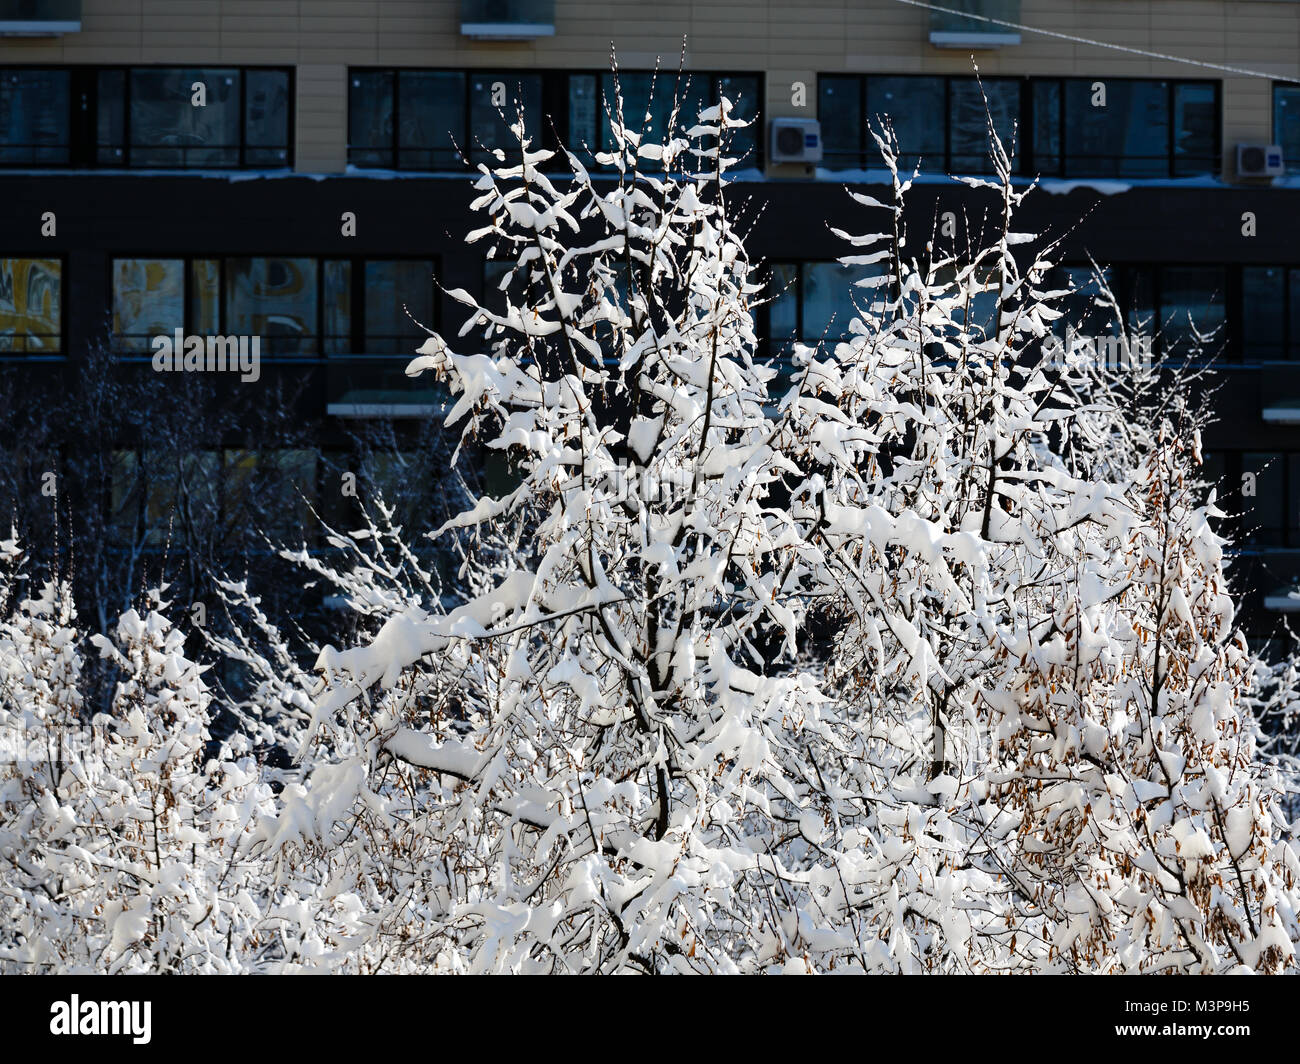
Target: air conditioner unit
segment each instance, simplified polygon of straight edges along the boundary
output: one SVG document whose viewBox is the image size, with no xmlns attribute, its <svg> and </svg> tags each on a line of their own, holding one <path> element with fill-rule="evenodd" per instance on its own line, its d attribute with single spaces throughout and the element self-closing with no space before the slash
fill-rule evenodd
<svg viewBox="0 0 1300 1064">
<path fill-rule="evenodd" d="M 819 123 L 816 119 L 793 118 L 774 118 L 770 125 L 769 159 L 774 163 L 813 163 L 822 161 L 822 143 Z"/>
<path fill-rule="evenodd" d="M 1277 145 L 1237 144 L 1236 172 L 1238 177 L 1271 177 L 1282 176 L 1285 172 L 1284 160 L 1281 147 Z"/>
</svg>

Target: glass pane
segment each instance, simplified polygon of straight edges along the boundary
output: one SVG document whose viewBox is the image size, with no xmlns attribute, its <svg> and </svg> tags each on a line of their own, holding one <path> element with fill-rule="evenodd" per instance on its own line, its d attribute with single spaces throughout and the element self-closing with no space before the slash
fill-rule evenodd
<svg viewBox="0 0 1300 1064">
<path fill-rule="evenodd" d="M 122 352 L 147 353 L 152 352 L 151 339 L 157 336 L 171 337 L 177 329 L 185 330 L 184 262 L 180 259 L 116 259 L 113 264 L 113 334 L 115 347 Z"/>
<path fill-rule="evenodd" d="M 220 261 L 211 259 L 202 259 L 192 261 L 191 302 L 190 307 L 192 327 L 196 333 L 206 335 L 218 334 L 222 332 L 219 314 L 221 283 Z"/>
<path fill-rule="evenodd" d="M 1129 329 L 1142 335 L 1155 336 L 1160 323 L 1156 319 L 1153 277 L 1149 269 L 1138 267 L 1125 268 L 1126 295 L 1121 295 L 1125 308 Z"/>
<path fill-rule="evenodd" d="M 1055 79 L 1035 79 L 1033 83 L 1033 114 L 1034 126 L 1032 167 L 1035 174 L 1047 176 L 1059 175 L 1061 164 L 1061 82 Z"/>
<path fill-rule="evenodd" d="M 70 76 L 66 71 L 8 69 L 0 71 L 0 164 L 66 164 L 70 158 L 70 99 Z"/>
<path fill-rule="evenodd" d="M 945 113 L 945 95 L 943 79 L 938 77 L 891 76 L 867 78 L 867 117 L 873 128 L 878 128 L 883 119 L 892 124 L 898 140 L 900 170 L 911 170 L 921 163 L 930 173 L 944 170 L 944 125 L 938 118 Z"/>
<path fill-rule="evenodd" d="M 1247 542 L 1267 546 L 1282 545 L 1284 521 L 1284 457 L 1279 454 L 1245 452 L 1242 457 L 1243 481 L 1241 507 L 1243 515 L 1242 532 Z M 1252 487 L 1255 495 L 1249 495 Z"/>
<path fill-rule="evenodd" d="M 61 350 L 61 262 L 56 259 L 36 259 L 4 258 L 0 260 L 0 353 L 56 354 Z"/>
<path fill-rule="evenodd" d="M 1208 174 L 1215 170 L 1217 163 L 1218 122 L 1215 86 L 1207 83 L 1176 84 L 1174 92 L 1174 174 L 1178 176 Z"/>
<path fill-rule="evenodd" d="M 265 534 L 276 542 L 294 541 L 302 537 L 304 528 L 311 519 L 310 506 L 316 498 L 316 474 L 317 454 L 314 450 L 226 450 L 224 454 L 222 523 L 230 535 Z"/>
<path fill-rule="evenodd" d="M 349 137 L 348 160 L 351 165 L 389 167 L 394 166 L 393 143 L 393 73 L 386 71 L 363 71 L 353 73 L 350 78 L 349 99 Z"/>
<path fill-rule="evenodd" d="M 1286 285 L 1286 271 L 1279 267 L 1244 267 L 1242 271 L 1242 319 L 1241 323 L 1243 356 L 1248 359 L 1270 360 L 1286 358 L 1285 315 Z"/>
<path fill-rule="evenodd" d="M 324 353 L 328 355 L 351 354 L 351 263 L 346 260 L 329 260 L 324 263 L 324 334 L 323 341 Z"/>
<path fill-rule="evenodd" d="M 144 491 L 144 541 L 151 546 L 161 546 L 168 542 L 179 544 L 197 541 L 199 533 L 216 528 L 219 515 L 217 500 L 219 461 L 215 452 L 152 451 L 145 454 L 142 483 Z"/>
<path fill-rule="evenodd" d="M 800 339 L 798 329 L 798 305 L 799 293 L 798 282 L 799 270 L 796 264 L 778 264 L 771 265 L 771 280 L 769 285 L 770 303 L 768 307 L 768 320 L 769 340 L 774 351 L 786 352 L 789 341 Z"/>
<path fill-rule="evenodd" d="M 310 258 L 232 258 L 225 261 L 225 333 L 239 336 L 261 336 L 261 352 L 265 355 L 304 355 L 317 353 L 317 260 Z"/>
<path fill-rule="evenodd" d="M 454 169 L 461 165 L 460 152 L 466 149 L 464 105 L 465 79 L 461 73 L 403 71 L 398 74 L 398 118 L 399 122 L 398 167 L 410 169 Z"/>
<path fill-rule="evenodd" d="M 592 75 L 569 75 L 568 80 L 569 93 L 568 132 L 568 148 L 581 159 L 588 159 L 590 152 L 598 142 L 598 130 L 606 120 L 599 106 L 596 76 Z"/>
<path fill-rule="evenodd" d="M 804 263 L 802 271 L 801 304 L 802 308 L 802 330 L 804 342 L 812 344 L 824 337 L 830 342 L 849 338 L 849 323 L 858 315 L 857 305 L 865 307 L 873 301 L 873 291 L 855 286 L 859 280 L 879 274 L 879 269 L 859 266 L 846 266 L 837 262 L 824 263 Z"/>
<path fill-rule="evenodd" d="M 470 109 L 470 158 L 475 163 L 494 163 L 495 159 L 491 152 L 494 148 L 503 150 L 507 159 L 518 159 L 518 142 L 509 127 L 517 121 L 519 108 L 523 107 L 526 134 L 534 151 L 541 147 L 542 109 L 541 76 L 513 73 L 475 73 L 469 77 Z"/>
<path fill-rule="evenodd" d="M 678 85 L 677 75 L 672 72 L 662 72 L 656 77 L 649 73 L 619 73 L 618 84 L 621 89 L 623 122 L 630 129 L 641 134 L 648 142 L 661 142 L 665 139 Z M 698 83 L 703 80 L 697 75 L 692 81 L 689 101 L 683 104 L 681 114 L 683 129 L 689 129 L 696 122 L 687 119 L 693 105 L 698 115 L 698 102 L 708 91 L 707 86 L 702 94 Z M 602 77 L 603 107 L 615 112 L 615 88 L 613 74 L 606 74 Z M 609 151 L 613 145 L 607 123 L 602 129 L 602 150 Z M 656 168 L 648 161 L 643 159 L 643 169 L 650 170 Z"/>
<path fill-rule="evenodd" d="M 107 166 L 121 166 L 126 164 L 125 143 L 125 72 L 121 70 L 101 70 L 97 76 L 96 121 L 97 125 L 97 163 Z"/>
<path fill-rule="evenodd" d="M 290 99 L 288 74 L 283 71 L 250 70 L 245 73 L 245 163 L 254 166 L 273 166 L 286 164 L 288 160 L 289 120 Z"/>
<path fill-rule="evenodd" d="M 1054 303 L 1055 308 L 1062 312 L 1062 317 L 1053 322 L 1053 332 L 1064 339 L 1070 329 L 1077 335 L 1091 337 L 1114 334 L 1115 316 L 1113 308 L 1097 305 L 1101 294 L 1101 285 L 1096 274 L 1091 266 L 1066 266 L 1054 268 L 1045 280 L 1044 289 L 1048 291 L 1068 289 L 1070 293 Z M 1113 289 L 1114 282 L 1111 270 L 1102 269 L 1101 279 Z"/>
<path fill-rule="evenodd" d="M 732 118 L 750 122 L 749 126 L 732 132 L 727 156 L 737 159 L 739 167 L 756 167 L 761 164 L 757 153 L 759 125 L 756 119 L 760 105 L 760 83 L 758 77 L 733 75 L 719 78 L 718 95 L 728 99 L 732 106 Z"/>
<path fill-rule="evenodd" d="M 1020 81 L 986 80 L 981 85 L 974 77 L 955 79 L 950 83 L 949 116 L 950 130 L 951 170 L 955 173 L 989 173 L 993 172 L 989 131 L 990 118 L 1004 149 L 1009 156 L 1017 150 L 1017 131 L 1020 113 Z"/>
<path fill-rule="evenodd" d="M 1300 270 L 1293 269 L 1289 271 L 1288 284 L 1289 318 L 1291 322 L 1296 324 L 1291 325 L 1287 339 L 1288 357 L 1293 359 L 1300 358 Z"/>
<path fill-rule="evenodd" d="M 1288 173 L 1300 172 L 1300 85 L 1275 85 L 1273 89 L 1273 140 L 1282 147 L 1285 165 Z"/>
<path fill-rule="evenodd" d="M 138 167 L 223 167 L 239 165 L 240 116 L 240 75 L 238 69 L 194 68 L 165 69 L 136 68 L 130 73 L 130 165 Z"/>
<path fill-rule="evenodd" d="M 1197 349 L 1211 355 L 1222 344 L 1222 327 L 1224 320 L 1224 272 L 1222 268 L 1208 267 L 1170 267 L 1162 270 L 1160 295 L 1162 350 L 1166 353 L 1187 354 Z"/>
<path fill-rule="evenodd" d="M 1130 177 L 1161 177 L 1170 176 L 1168 83 L 1161 81 L 1141 81 L 1072 79 L 1066 82 L 1065 133 L 1065 176 Z"/>
<path fill-rule="evenodd" d="M 865 138 L 865 124 L 862 112 L 858 78 L 843 76 L 821 76 L 819 80 L 819 117 L 821 125 L 824 165 L 830 169 L 854 169 L 864 166 Z M 880 163 L 873 143 L 869 154 L 872 165 Z"/>
<path fill-rule="evenodd" d="M 432 328 L 434 293 L 432 260 L 407 260 L 387 261 L 379 260 L 365 262 L 365 349 L 368 354 L 411 354 L 429 336 L 422 325 Z"/>
</svg>

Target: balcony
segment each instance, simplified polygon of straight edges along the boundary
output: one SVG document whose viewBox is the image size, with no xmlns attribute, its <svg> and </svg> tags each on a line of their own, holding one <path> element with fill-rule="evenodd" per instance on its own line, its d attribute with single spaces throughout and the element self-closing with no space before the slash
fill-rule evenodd
<svg viewBox="0 0 1300 1064">
<path fill-rule="evenodd" d="M 0 36 L 56 36 L 62 34 L 79 32 L 81 28 L 81 0 L 0 0 Z"/>
<path fill-rule="evenodd" d="M 1021 37 L 1019 31 L 1001 23 L 1020 23 L 1020 0 L 937 0 L 944 11 L 931 10 L 929 42 L 939 48 L 988 49 L 1021 44 Z"/>
<path fill-rule="evenodd" d="M 475 39 L 498 40 L 527 40 L 555 35 L 555 0 L 461 0 L 460 13 L 460 35 Z"/>
</svg>

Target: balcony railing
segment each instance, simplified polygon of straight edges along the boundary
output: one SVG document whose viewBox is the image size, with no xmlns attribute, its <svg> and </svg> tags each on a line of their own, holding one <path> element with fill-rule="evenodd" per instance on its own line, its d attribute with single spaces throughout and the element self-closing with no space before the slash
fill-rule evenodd
<svg viewBox="0 0 1300 1064">
<path fill-rule="evenodd" d="M 932 44 L 941 48 L 992 48 L 1019 44 L 1021 40 L 1019 31 L 1006 23 L 1017 24 L 1020 20 L 1020 0 L 936 0 L 936 5 L 944 10 L 931 10 L 929 39 Z"/>
<path fill-rule="evenodd" d="M 80 32 L 81 26 L 81 0 L 0 0 L 0 35 L 25 36 L 51 36 L 66 33 Z"/>
<path fill-rule="evenodd" d="M 465 37 L 504 40 L 522 40 L 555 35 L 555 0 L 461 0 L 460 32 Z"/>
</svg>

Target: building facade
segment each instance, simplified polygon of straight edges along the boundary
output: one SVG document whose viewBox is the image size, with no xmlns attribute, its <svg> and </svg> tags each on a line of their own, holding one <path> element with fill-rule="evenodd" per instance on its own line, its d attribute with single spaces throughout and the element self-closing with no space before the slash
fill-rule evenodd
<svg viewBox="0 0 1300 1064">
<path fill-rule="evenodd" d="M 1160 322 L 1157 357 L 1201 340 L 1217 361 L 1216 423 L 1206 441 L 1211 469 L 1222 478 L 1252 632 L 1264 636 L 1290 606 L 1285 593 L 1300 576 L 1300 4 L 1290 0 L 674 0 L 156 0 L 0 0 L 0 372 L 40 388 L 64 387 L 90 349 L 112 349 L 128 372 L 151 373 L 152 337 L 217 335 L 260 339 L 260 387 L 293 379 L 304 415 L 319 423 L 319 447 L 341 447 L 338 426 L 366 419 L 416 420 L 437 409 L 437 396 L 401 372 L 425 324 L 456 322 L 456 308 L 438 286 L 489 292 L 494 266 L 464 240 L 471 197 L 462 155 L 477 163 L 507 136 L 500 109 L 522 102 L 538 140 L 598 149 L 613 45 L 630 105 L 664 107 L 651 75 L 658 60 L 670 79 L 682 62 L 693 102 L 728 96 L 754 123 L 737 191 L 761 208 L 749 250 L 770 263 L 785 295 L 762 314 L 769 342 L 832 335 L 846 317 L 845 250 L 825 223 L 852 214 L 843 185 L 870 186 L 882 179 L 868 127 L 874 116 L 889 115 L 905 159 L 931 174 L 910 204 L 916 226 L 948 212 L 970 215 L 972 191 L 941 175 L 987 173 L 986 123 L 1015 143 L 1019 174 L 1042 179 L 1021 227 L 1062 234 L 1067 276 L 1086 286 L 1090 259 L 1104 266 L 1131 319 Z M 773 119 L 808 119 L 821 159 L 786 161 L 770 133 Z M 258 454 L 257 424 L 192 444 L 219 476 L 225 453 Z M 317 476 L 302 450 L 265 459 Z M 128 444 L 100 441 L 127 461 Z"/>
</svg>

